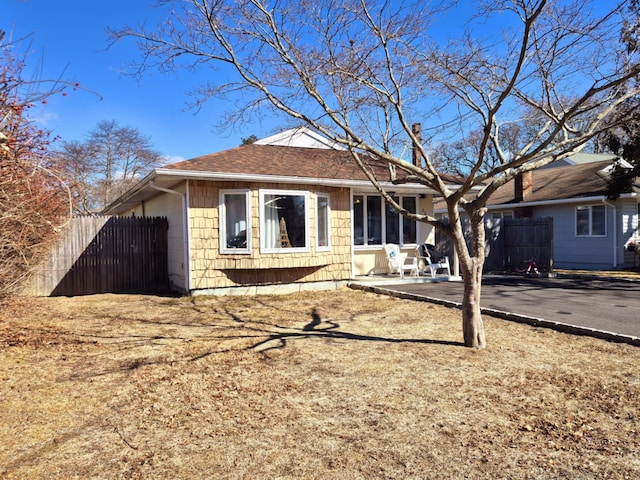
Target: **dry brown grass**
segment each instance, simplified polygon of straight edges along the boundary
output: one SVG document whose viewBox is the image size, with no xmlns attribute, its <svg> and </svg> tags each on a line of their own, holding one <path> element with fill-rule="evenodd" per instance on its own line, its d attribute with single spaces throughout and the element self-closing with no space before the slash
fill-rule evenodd
<svg viewBox="0 0 640 480">
<path fill-rule="evenodd" d="M 485 479 L 611 479 L 640 477 L 639 374 L 640 349 L 485 318 L 489 347 L 480 353 L 460 346 L 460 313 L 453 309 L 348 290 L 277 297 L 177 298 L 125 295 L 102 295 L 72 298 L 39 299 L 5 311 L 5 319 L 0 321 L 0 411 L 0 478 L 154 478 L 455 479 L 462 478 Z"/>
</svg>

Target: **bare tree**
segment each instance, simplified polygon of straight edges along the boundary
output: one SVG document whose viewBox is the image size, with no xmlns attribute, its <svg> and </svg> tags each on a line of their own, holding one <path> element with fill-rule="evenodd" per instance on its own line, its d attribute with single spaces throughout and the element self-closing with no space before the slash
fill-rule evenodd
<svg viewBox="0 0 640 480">
<path fill-rule="evenodd" d="M 237 83 L 216 84 L 216 74 L 199 92 L 201 102 L 213 97 L 239 94 L 245 102 L 230 119 L 245 119 L 248 112 L 267 107 L 312 127 L 349 149 L 353 158 L 388 202 L 403 215 L 435 226 L 452 239 L 459 259 L 464 283 L 462 321 L 465 346 L 484 348 L 485 334 L 480 308 L 481 279 L 485 255 L 484 218 L 488 199 L 496 189 L 518 175 L 579 151 L 594 136 L 626 119 L 610 115 L 638 89 L 629 82 L 639 74 L 635 54 L 620 48 L 619 35 L 624 4 L 603 6 L 605 2 L 534 0 L 490 0 L 435 6 L 430 2 L 302 0 L 190 0 L 174 6 L 169 20 L 152 32 L 142 27 L 113 32 L 114 38 L 135 37 L 144 53 L 141 68 L 157 67 L 162 70 L 219 68 L 235 72 Z M 445 220 L 406 211 L 383 189 L 369 167 L 369 161 L 386 162 L 396 181 L 420 183 L 438 192 L 446 201 L 448 216 Z M 411 123 L 421 121 L 429 143 L 440 144 L 466 138 L 474 142 L 467 178 L 459 188 L 452 188 L 438 172 L 426 148 L 412 131 Z M 446 14 L 457 16 L 475 7 L 465 30 L 454 28 L 443 37 L 430 34 Z M 511 125 L 540 125 L 519 144 L 505 149 L 503 132 Z M 406 138 L 423 156 L 420 166 L 404 161 L 402 147 Z M 473 241 L 467 247 L 460 220 L 463 212 L 470 220 Z"/>
<path fill-rule="evenodd" d="M 0 30 L 0 299 L 17 291 L 47 252 L 51 242 L 55 240 L 58 229 L 65 224 L 70 214 L 68 191 L 50 149 L 50 133 L 37 128 L 30 120 L 29 111 L 34 105 L 45 102 L 48 97 L 61 92 L 69 85 L 60 81 L 34 80 L 25 79 L 23 74 L 26 63 L 26 56 L 20 54 L 19 43 L 8 39 L 4 32 Z"/>
<path fill-rule="evenodd" d="M 622 116 L 628 119 L 598 137 L 601 143 L 605 144 L 612 152 L 622 157 L 629 165 L 618 164 L 614 166 L 608 189 L 608 197 L 614 199 L 619 197 L 623 193 L 630 193 L 640 174 L 640 114 L 638 114 L 640 106 L 640 95 L 636 95 L 627 99 L 614 114 Z M 640 0 L 630 0 L 627 6 L 627 13 L 621 34 L 622 39 L 629 53 L 640 51 Z M 635 79 L 635 87 L 640 83 L 640 79 Z M 620 94 L 625 94 L 627 90 L 621 89 Z"/>
<path fill-rule="evenodd" d="M 63 143 L 60 155 L 69 177 L 73 178 L 74 208 L 77 213 L 95 213 L 101 210 L 131 187 L 147 171 L 163 162 L 164 157 L 153 149 L 149 137 L 145 137 L 134 127 L 122 127 L 115 120 L 101 121 L 89 134 L 85 142 L 72 141 Z"/>
</svg>

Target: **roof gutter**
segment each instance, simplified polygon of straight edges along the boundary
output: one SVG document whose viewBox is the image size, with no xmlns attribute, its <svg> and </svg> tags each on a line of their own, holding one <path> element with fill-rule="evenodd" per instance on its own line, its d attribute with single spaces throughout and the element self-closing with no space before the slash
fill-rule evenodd
<svg viewBox="0 0 640 480">
<path fill-rule="evenodd" d="M 181 192 L 162 187 L 154 184 L 153 180 L 149 180 L 149 186 L 155 190 L 169 194 L 179 195 L 181 197 L 183 220 L 183 236 L 185 244 L 184 258 L 183 259 L 185 271 L 185 288 L 186 292 L 191 292 L 191 265 L 190 263 L 191 255 L 190 228 L 188 210 L 188 204 L 189 182 L 186 182 L 186 193 Z"/>
<path fill-rule="evenodd" d="M 257 182 L 272 183 L 295 183 L 303 185 L 321 185 L 338 187 L 365 188 L 375 188 L 369 180 L 357 180 L 311 177 L 296 177 L 277 175 L 250 175 L 238 173 L 210 172 L 157 168 L 150 172 L 132 188 L 109 205 L 104 211 L 105 215 L 114 211 L 118 205 L 122 205 L 148 185 L 157 190 L 162 191 L 160 186 L 151 184 L 161 176 L 187 180 L 190 179 L 207 180 Z M 381 182 L 380 185 L 385 189 L 392 189 L 410 193 L 439 195 L 436 191 L 420 184 L 394 184 L 390 182 Z M 449 190 L 455 190 L 461 187 L 456 185 L 449 185 Z"/>
<path fill-rule="evenodd" d="M 600 196 L 580 197 L 552 200 L 533 201 L 529 202 L 505 203 L 490 205 L 486 206 L 487 210 L 502 210 L 523 207 L 536 206 L 555 205 L 570 204 L 582 202 L 592 203 L 595 202 L 603 202 L 607 198 L 601 195 Z M 621 195 L 621 198 L 632 198 L 638 195 L 635 193 Z M 436 213 L 447 213 L 446 209 L 439 208 L 433 212 Z"/>
<path fill-rule="evenodd" d="M 546 200 L 526 202 L 510 203 L 505 203 L 487 206 L 487 209 L 492 210 L 510 208 L 533 206 L 556 205 L 584 202 L 606 202 L 606 197 L 602 195 L 598 196 L 582 197 L 577 197 L 554 200 Z M 639 195 L 636 193 L 628 193 L 620 195 L 620 198 L 635 198 Z"/>
<path fill-rule="evenodd" d="M 147 184 L 151 185 L 153 182 L 153 180 L 156 176 L 156 170 L 152 170 L 141 180 L 129 190 L 115 200 L 107 207 L 103 211 L 104 214 L 110 214 L 114 210 L 116 206 L 126 203 L 127 200 L 135 195 L 139 191 L 143 189 Z"/>
</svg>

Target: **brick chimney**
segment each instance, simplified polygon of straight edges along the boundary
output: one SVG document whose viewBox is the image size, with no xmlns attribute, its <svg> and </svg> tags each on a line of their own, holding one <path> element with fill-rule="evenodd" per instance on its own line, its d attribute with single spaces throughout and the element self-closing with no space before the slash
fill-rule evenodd
<svg viewBox="0 0 640 480">
<path fill-rule="evenodd" d="M 418 146 L 414 144 L 412 147 L 412 162 L 414 166 L 421 166 L 421 155 Z M 412 125 L 412 132 L 417 140 L 418 144 L 421 144 L 422 140 L 421 133 L 421 123 L 416 123 Z"/>
<path fill-rule="evenodd" d="M 528 171 L 519 174 L 515 177 L 514 184 L 514 198 L 516 202 L 522 202 L 526 201 L 530 197 L 533 192 L 533 171 Z"/>
</svg>

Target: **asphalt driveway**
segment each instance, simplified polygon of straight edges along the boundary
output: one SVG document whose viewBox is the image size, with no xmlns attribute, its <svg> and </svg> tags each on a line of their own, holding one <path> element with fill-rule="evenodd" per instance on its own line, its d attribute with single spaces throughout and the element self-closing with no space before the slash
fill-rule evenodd
<svg viewBox="0 0 640 480">
<path fill-rule="evenodd" d="M 640 282 L 609 279 L 576 278 L 526 278 L 515 276 L 488 276 L 483 279 L 481 306 L 487 314 L 497 314 L 504 317 L 523 317 L 512 319 L 542 326 L 559 327 L 558 330 L 588 333 L 592 330 L 604 333 L 601 338 L 608 338 L 608 332 L 620 337 L 619 340 L 640 345 Z M 463 283 L 453 282 L 408 283 L 379 285 L 381 288 L 416 296 L 441 303 L 461 303 L 463 292 Z"/>
</svg>

